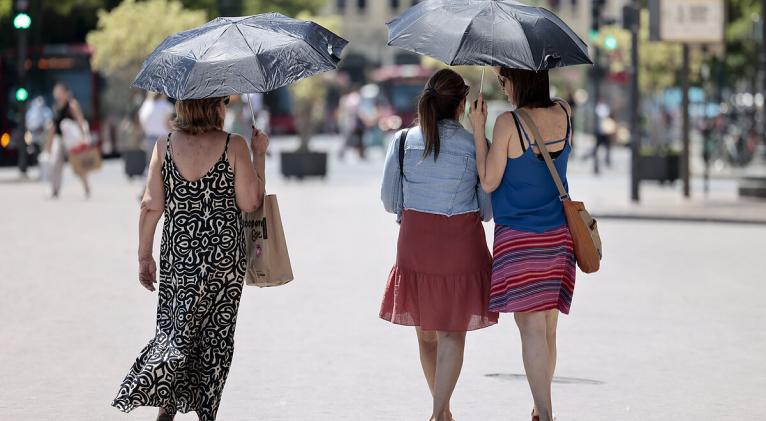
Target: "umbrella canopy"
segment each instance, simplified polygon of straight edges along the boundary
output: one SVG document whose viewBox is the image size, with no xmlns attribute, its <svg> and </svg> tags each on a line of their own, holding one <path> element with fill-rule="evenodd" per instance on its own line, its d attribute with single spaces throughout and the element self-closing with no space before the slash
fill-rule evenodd
<svg viewBox="0 0 766 421">
<path fill-rule="evenodd" d="M 293 19 L 277 13 L 271 13 L 246 17 L 220 17 L 202 26 L 178 33 L 165 39 L 145 61 L 132 86 L 161 93 L 176 99 L 194 99 L 270 91 L 310 76 L 336 68 L 347 41 L 316 23 Z"/>
<path fill-rule="evenodd" d="M 530 6 L 511 0 L 427 0 L 409 9 L 389 23 L 389 45 L 436 58 L 450 65 L 485 65 L 525 69 L 534 71 L 579 64 L 593 64 L 587 53 L 587 45 L 557 16 L 544 8 Z"/>
</svg>

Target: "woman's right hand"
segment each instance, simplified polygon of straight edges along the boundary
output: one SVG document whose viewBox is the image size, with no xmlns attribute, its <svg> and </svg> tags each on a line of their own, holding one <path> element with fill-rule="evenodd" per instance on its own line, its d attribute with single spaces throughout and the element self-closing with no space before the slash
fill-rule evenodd
<svg viewBox="0 0 766 421">
<path fill-rule="evenodd" d="M 266 154 L 269 144 L 269 139 L 267 135 L 263 132 L 254 127 L 253 128 L 253 132 L 251 140 L 251 148 L 254 155 L 262 156 Z"/>
<path fill-rule="evenodd" d="M 475 102 L 471 104 L 469 116 L 474 133 L 481 133 L 483 137 L 485 131 L 487 116 L 487 107 L 486 103 L 483 98 L 483 95 L 479 95 L 479 96 Z"/>
<path fill-rule="evenodd" d="M 153 285 L 157 282 L 156 277 L 156 264 L 154 258 L 150 256 L 139 258 L 139 281 L 141 285 L 151 292 L 155 291 L 155 286 Z"/>
</svg>

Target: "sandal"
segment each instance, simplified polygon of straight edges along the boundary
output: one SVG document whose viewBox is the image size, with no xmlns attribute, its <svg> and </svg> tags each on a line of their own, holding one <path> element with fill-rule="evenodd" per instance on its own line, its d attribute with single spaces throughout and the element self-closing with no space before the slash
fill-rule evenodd
<svg viewBox="0 0 766 421">
<path fill-rule="evenodd" d="M 533 409 L 531 414 L 532 420 L 533 421 L 540 421 L 539 416 L 540 415 L 535 415 L 534 413 L 534 409 Z"/>
</svg>

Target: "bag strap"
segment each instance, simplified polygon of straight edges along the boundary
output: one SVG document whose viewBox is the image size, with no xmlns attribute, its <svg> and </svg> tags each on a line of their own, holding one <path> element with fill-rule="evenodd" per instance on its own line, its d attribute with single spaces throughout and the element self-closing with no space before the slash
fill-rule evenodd
<svg viewBox="0 0 766 421">
<path fill-rule="evenodd" d="M 543 141 L 538 128 L 532 119 L 526 111 L 521 109 L 515 111 L 522 119 L 531 131 L 535 142 L 540 150 L 549 171 L 559 193 L 559 199 L 562 201 L 569 200 L 570 198 L 564 187 L 560 177 L 546 146 Z"/>
<path fill-rule="evenodd" d="M 405 129 L 400 136 L 399 141 L 399 146 L 398 155 L 400 175 L 403 177 L 404 173 L 404 167 L 403 169 L 404 164 L 405 146 L 406 139 L 409 131 L 409 129 Z"/>
</svg>

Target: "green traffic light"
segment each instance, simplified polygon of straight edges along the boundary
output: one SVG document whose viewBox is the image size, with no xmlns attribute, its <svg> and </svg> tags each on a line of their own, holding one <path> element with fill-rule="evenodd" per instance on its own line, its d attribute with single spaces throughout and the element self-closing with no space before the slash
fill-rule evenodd
<svg viewBox="0 0 766 421">
<path fill-rule="evenodd" d="M 617 48 L 618 44 L 616 37 L 612 35 L 610 35 L 605 38 L 604 43 L 604 47 L 608 50 L 614 50 Z"/>
<path fill-rule="evenodd" d="M 17 101 L 20 102 L 25 102 L 29 97 L 29 92 L 24 88 L 17 88 L 15 96 Z"/>
<path fill-rule="evenodd" d="M 13 24 L 15 29 L 27 29 L 31 26 L 32 20 L 30 16 L 26 13 L 21 12 L 16 15 L 13 20 Z"/>
<path fill-rule="evenodd" d="M 601 31 L 595 29 L 591 29 L 591 30 L 589 33 L 589 37 L 591 41 L 595 41 L 599 36 L 599 32 Z"/>
</svg>

